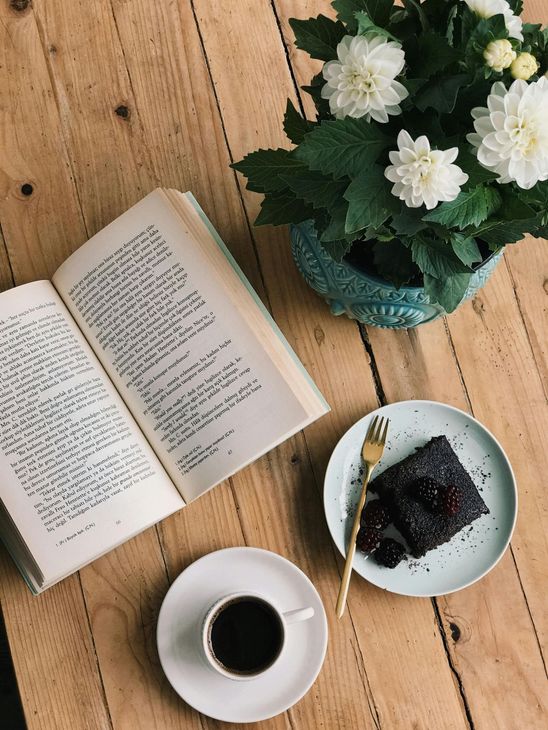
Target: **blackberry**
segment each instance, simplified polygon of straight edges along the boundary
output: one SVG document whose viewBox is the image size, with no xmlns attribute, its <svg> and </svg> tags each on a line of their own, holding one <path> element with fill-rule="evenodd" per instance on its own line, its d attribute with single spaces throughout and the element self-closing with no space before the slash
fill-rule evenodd
<svg viewBox="0 0 548 730">
<path fill-rule="evenodd" d="M 429 477 L 423 477 L 416 480 L 413 484 L 413 492 L 414 496 L 433 512 L 437 511 L 441 486 L 437 481 Z"/>
<path fill-rule="evenodd" d="M 391 538 L 383 538 L 378 548 L 375 550 L 374 555 L 375 560 L 381 565 L 388 568 L 395 568 L 402 560 L 405 554 L 405 547 L 399 542 Z"/>
<path fill-rule="evenodd" d="M 366 504 L 362 513 L 361 520 L 361 524 L 381 530 L 387 527 L 392 521 L 389 509 L 378 499 L 376 499 Z"/>
<path fill-rule="evenodd" d="M 447 517 L 451 517 L 457 514 L 460 510 L 462 506 L 462 495 L 460 490 L 454 485 L 450 485 L 442 491 L 439 499 L 440 503 L 439 507 L 442 514 Z"/>
<path fill-rule="evenodd" d="M 378 548 L 382 540 L 382 532 L 374 527 L 364 527 L 362 526 L 359 531 L 356 540 L 356 544 L 359 550 L 367 554 L 371 553 Z"/>
</svg>

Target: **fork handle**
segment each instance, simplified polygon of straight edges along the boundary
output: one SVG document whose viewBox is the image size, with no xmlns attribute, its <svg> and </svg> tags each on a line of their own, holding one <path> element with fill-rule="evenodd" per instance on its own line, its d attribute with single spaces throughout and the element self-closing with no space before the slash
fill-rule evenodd
<svg viewBox="0 0 548 730">
<path fill-rule="evenodd" d="M 340 586 L 336 607 L 336 616 L 340 619 L 344 613 L 352 569 L 353 561 L 356 549 L 356 539 L 360 526 L 360 521 L 361 515 L 366 499 L 367 488 L 373 468 L 366 463 L 366 471 L 359 501 L 357 507 L 348 547 L 346 556 L 346 560 Z"/>
</svg>

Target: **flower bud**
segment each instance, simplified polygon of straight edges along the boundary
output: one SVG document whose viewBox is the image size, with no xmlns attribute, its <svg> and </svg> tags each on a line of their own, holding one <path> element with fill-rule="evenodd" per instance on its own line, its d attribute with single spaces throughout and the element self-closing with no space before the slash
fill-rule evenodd
<svg viewBox="0 0 548 730">
<path fill-rule="evenodd" d="M 506 39 L 501 39 L 490 42 L 485 49 L 483 54 L 486 64 L 496 72 L 501 72 L 505 69 L 511 66 L 512 62 L 516 59 L 517 54 L 513 49 L 511 43 Z"/>
<path fill-rule="evenodd" d="M 521 79 L 527 81 L 531 76 L 535 74 L 539 67 L 539 65 L 533 55 L 524 51 L 513 61 L 510 67 L 511 75 L 516 79 Z"/>
</svg>

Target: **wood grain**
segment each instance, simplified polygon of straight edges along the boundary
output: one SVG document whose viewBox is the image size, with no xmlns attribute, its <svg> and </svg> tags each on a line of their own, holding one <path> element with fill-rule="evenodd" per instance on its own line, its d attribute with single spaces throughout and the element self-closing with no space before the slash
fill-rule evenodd
<svg viewBox="0 0 548 730">
<path fill-rule="evenodd" d="M 260 201 L 228 167 L 229 162 L 260 146 L 288 146 L 280 127 L 287 96 L 312 111 L 310 98 L 297 96 L 296 85 L 306 83 L 319 66 L 293 46 L 288 17 L 333 13 L 327 0 L 221 0 L 174 0 L 168 3 L 128 0 L 6 2 L 0 4 L 0 288 L 50 275 L 68 253 L 156 185 L 192 189 L 333 407 L 333 412 L 202 499 L 37 598 L 32 598 L 3 551 L 0 555 L 1 599 L 29 730 L 141 728 L 145 730 L 231 727 L 198 715 L 174 694 L 160 670 L 153 637 L 157 610 L 170 581 L 193 560 L 214 549 L 243 543 L 272 549 L 296 562 L 316 583 L 329 613 L 330 643 L 325 667 L 309 695 L 288 712 L 259 726 L 268 730 L 322 728 L 432 729 L 543 727 L 546 688 L 541 650 L 546 641 L 545 599 L 547 552 L 543 527 L 547 506 L 543 489 L 546 367 L 546 255 L 535 240 L 512 247 L 487 289 L 450 319 L 409 332 L 363 331 L 347 320 L 335 319 L 300 279 L 290 258 L 285 229 L 250 229 Z M 386 594 L 358 579 L 352 582 L 348 615 L 339 623 L 332 617 L 341 564 L 327 533 L 321 506 L 322 475 L 334 444 L 347 427 L 381 401 L 420 397 L 438 399 L 475 412 L 497 435 L 511 456 L 520 484 L 521 514 L 512 548 L 493 573 L 473 587 L 434 603 Z M 542 17 L 542 0 L 527 1 L 528 16 Z M 31 196 L 22 193 L 24 182 L 33 185 Z"/>
<path fill-rule="evenodd" d="M 12 9 L 10 3 L 2 2 L 0 7 L 3 41 L 0 47 L 1 100 L 0 107 L 0 219 L 14 277 L 17 284 L 40 278 L 48 278 L 55 269 L 86 236 L 78 205 L 76 191 L 71 182 L 70 164 L 63 141 L 57 108 L 35 19 L 30 6 L 19 12 Z M 25 184 L 32 184 L 32 195 L 24 195 L 21 188 Z"/>
<path fill-rule="evenodd" d="M 14 286 L 14 281 L 4 238 L 1 228 L 0 229 L 0 292 L 8 289 Z"/>
<path fill-rule="evenodd" d="M 111 723 L 96 662 L 93 637 L 90 630 L 78 575 L 72 576 L 38 597 L 32 596 L 5 550 L 1 545 L 0 561 L 1 602 L 27 726 L 44 730 L 70 730 L 75 727 L 87 730 L 111 730 Z"/>
</svg>

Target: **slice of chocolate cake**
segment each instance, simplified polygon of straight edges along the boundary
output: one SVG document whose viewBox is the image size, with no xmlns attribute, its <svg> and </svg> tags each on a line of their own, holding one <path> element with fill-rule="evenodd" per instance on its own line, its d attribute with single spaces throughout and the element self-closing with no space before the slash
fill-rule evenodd
<svg viewBox="0 0 548 730">
<path fill-rule="evenodd" d="M 392 513 L 394 523 L 407 542 L 412 555 L 417 558 L 449 540 L 464 527 L 489 511 L 472 480 L 462 465 L 445 436 L 437 436 L 406 458 L 387 469 L 371 482 L 369 489 L 376 492 Z M 459 495 L 458 510 L 454 513 L 443 513 L 436 499 L 433 504 L 426 504 L 417 493 L 417 485 L 422 482 L 439 484 L 440 492 L 448 488 Z"/>
</svg>

